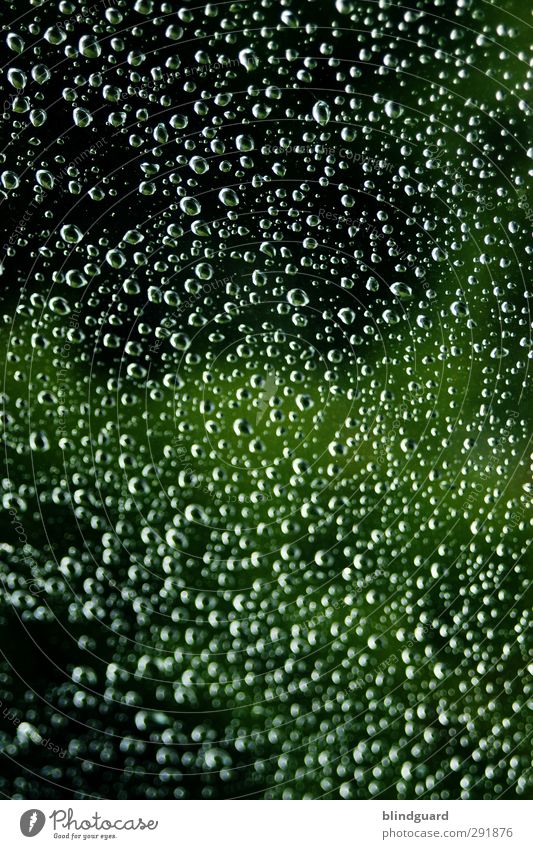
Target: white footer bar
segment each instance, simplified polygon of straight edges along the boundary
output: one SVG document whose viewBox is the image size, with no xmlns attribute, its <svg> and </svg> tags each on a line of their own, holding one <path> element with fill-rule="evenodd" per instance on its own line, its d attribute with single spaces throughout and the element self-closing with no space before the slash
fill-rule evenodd
<svg viewBox="0 0 533 849">
<path fill-rule="evenodd" d="M 371 801 L 302 801 L 298 802 L 228 801 L 130 801 L 13 800 L 0 803 L 2 845 L 8 847 L 88 846 L 141 847 L 203 849 L 282 849 L 286 847 L 304 847 L 308 849 L 327 849 L 336 843 L 346 849 L 365 849 L 403 847 L 427 849 L 500 847 L 504 849 L 527 849 L 533 846 L 530 803 L 526 801 L 377 802 Z"/>
</svg>

